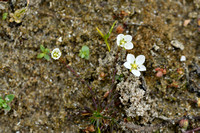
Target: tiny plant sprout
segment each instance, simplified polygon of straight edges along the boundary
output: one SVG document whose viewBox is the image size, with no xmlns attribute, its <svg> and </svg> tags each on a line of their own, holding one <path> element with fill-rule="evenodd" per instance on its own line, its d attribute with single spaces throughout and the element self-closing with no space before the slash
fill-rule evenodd
<svg viewBox="0 0 200 133">
<path fill-rule="evenodd" d="M 2 19 L 5 20 L 6 20 L 8 13 L 3 13 Z"/>
<path fill-rule="evenodd" d="M 7 111 L 8 111 L 12 108 L 9 106 L 9 103 L 14 99 L 14 95 L 13 94 L 9 94 L 8 96 L 7 94 L 4 100 L 1 96 L 0 99 L 0 108 L 2 108 Z"/>
<path fill-rule="evenodd" d="M 145 62 L 145 57 L 144 55 L 140 55 L 135 58 L 135 56 L 131 54 L 128 54 L 126 60 L 127 58 L 127 62 L 124 63 L 124 65 L 127 69 L 131 69 L 130 70 L 135 76 L 139 77 L 141 75 L 140 71 L 146 71 L 146 67 L 142 64 Z"/>
<path fill-rule="evenodd" d="M 40 45 L 40 50 L 43 52 L 39 54 L 38 53 L 37 58 L 42 59 L 40 58 L 45 58 L 46 60 L 50 60 L 50 58 L 48 54 L 50 53 L 50 50 L 46 48 L 42 45 Z"/>
<path fill-rule="evenodd" d="M 131 42 L 132 40 L 132 36 L 128 35 L 119 34 L 117 37 L 117 45 L 123 47 L 124 49 L 131 50 L 133 47 L 133 43 Z"/>
<path fill-rule="evenodd" d="M 104 40 L 104 41 L 106 44 L 109 51 L 110 53 L 110 46 L 108 42 L 108 38 L 110 37 L 110 33 L 111 34 L 114 27 L 117 21 L 115 21 L 107 34 L 104 35 L 96 26 L 96 28 L 99 34 L 101 35 Z"/>
<path fill-rule="evenodd" d="M 62 53 L 61 52 L 59 49 L 60 48 L 56 48 L 51 52 L 51 56 L 54 60 L 58 60 L 61 56 Z"/>
<path fill-rule="evenodd" d="M 85 45 L 83 46 L 82 47 L 80 51 L 79 50 L 79 55 L 80 57 L 88 60 L 89 58 L 89 47 Z"/>
</svg>

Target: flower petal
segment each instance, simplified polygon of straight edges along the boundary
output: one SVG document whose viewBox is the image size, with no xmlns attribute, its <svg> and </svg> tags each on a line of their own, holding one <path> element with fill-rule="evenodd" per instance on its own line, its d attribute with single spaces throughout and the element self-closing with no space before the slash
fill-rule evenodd
<svg viewBox="0 0 200 133">
<path fill-rule="evenodd" d="M 124 35 L 123 34 L 119 34 L 117 37 L 117 44 L 119 47 L 120 43 L 120 39 L 121 41 L 124 37 Z"/>
<path fill-rule="evenodd" d="M 141 74 L 139 70 L 131 70 L 131 71 L 135 76 L 139 77 Z"/>
<path fill-rule="evenodd" d="M 125 62 L 124 65 L 127 69 L 131 69 L 131 66 L 129 62 Z"/>
<path fill-rule="evenodd" d="M 127 59 L 126 57 L 127 61 L 127 62 L 132 63 L 134 63 L 135 59 L 135 56 L 131 54 L 127 54 Z"/>
<path fill-rule="evenodd" d="M 125 41 L 130 42 L 132 41 L 132 36 L 130 35 L 125 35 L 124 38 Z"/>
<path fill-rule="evenodd" d="M 139 65 L 138 68 L 139 66 L 138 70 L 141 71 L 146 71 L 146 67 L 143 65 Z"/>
<path fill-rule="evenodd" d="M 138 65 L 142 65 L 145 61 L 145 56 L 144 55 L 140 55 L 136 57 L 136 64 Z"/>
<path fill-rule="evenodd" d="M 132 49 L 133 47 L 133 46 L 132 42 L 129 42 L 125 44 L 124 48 L 128 50 Z"/>
</svg>

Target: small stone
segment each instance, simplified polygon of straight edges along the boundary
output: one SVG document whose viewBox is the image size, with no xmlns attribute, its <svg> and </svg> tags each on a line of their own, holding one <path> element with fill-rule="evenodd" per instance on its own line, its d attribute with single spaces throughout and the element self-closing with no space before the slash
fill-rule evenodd
<svg viewBox="0 0 200 133">
<path fill-rule="evenodd" d="M 6 6 L 2 3 L 0 3 L 0 10 L 5 10 L 6 8 Z"/>
<path fill-rule="evenodd" d="M 62 42 L 62 37 L 59 37 L 58 41 L 61 42 Z"/>
<path fill-rule="evenodd" d="M 163 72 L 162 71 L 158 71 L 156 74 L 156 77 L 162 77 L 163 76 Z"/>
<path fill-rule="evenodd" d="M 183 26 L 186 27 L 187 27 L 187 26 L 191 21 L 192 20 L 188 19 L 184 21 Z"/>
<path fill-rule="evenodd" d="M 180 61 L 182 62 L 186 61 L 186 57 L 185 56 L 181 56 Z"/>
<path fill-rule="evenodd" d="M 120 24 L 116 29 L 116 32 L 119 34 L 123 33 L 124 29 Z"/>
<path fill-rule="evenodd" d="M 182 119 L 181 121 L 180 119 L 179 126 L 185 130 L 187 129 L 189 123 L 187 119 Z"/>
<path fill-rule="evenodd" d="M 173 46 L 182 50 L 184 50 L 184 45 L 180 42 L 177 40 L 172 40 L 171 42 L 172 46 Z"/>
<path fill-rule="evenodd" d="M 190 12 L 188 16 L 191 18 L 197 18 L 198 14 L 197 12 Z"/>
</svg>

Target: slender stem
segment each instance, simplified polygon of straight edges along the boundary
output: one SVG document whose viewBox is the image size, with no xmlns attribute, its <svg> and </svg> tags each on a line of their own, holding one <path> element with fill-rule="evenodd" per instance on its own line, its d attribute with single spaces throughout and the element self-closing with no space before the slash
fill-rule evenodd
<svg viewBox="0 0 200 133">
<path fill-rule="evenodd" d="M 189 130 L 183 133 L 193 133 L 200 130 L 200 127 L 199 127 L 195 129 Z"/>
<path fill-rule="evenodd" d="M 95 96 L 95 93 L 94 92 L 88 83 L 84 82 L 86 81 L 82 79 L 81 80 L 80 75 L 79 75 L 72 69 L 73 68 L 68 65 L 62 60 L 60 61 L 66 66 L 68 70 L 72 72 L 74 76 L 78 78 L 83 84 L 86 84 L 89 89 L 92 96 L 92 99 L 95 106 L 95 109 L 97 109 L 97 104 L 95 98 L 96 100 Z"/>
<path fill-rule="evenodd" d="M 106 44 L 109 51 L 110 53 L 110 46 L 108 42 L 107 43 L 107 38 L 104 39 L 104 40 Z"/>
</svg>

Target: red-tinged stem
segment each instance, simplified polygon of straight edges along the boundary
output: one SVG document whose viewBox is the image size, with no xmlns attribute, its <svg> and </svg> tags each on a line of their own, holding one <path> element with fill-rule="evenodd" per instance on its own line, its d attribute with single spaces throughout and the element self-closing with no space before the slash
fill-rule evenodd
<svg viewBox="0 0 200 133">
<path fill-rule="evenodd" d="M 95 106 L 95 109 L 97 109 L 97 104 L 95 98 L 96 100 L 95 95 L 95 94 L 91 87 L 90 87 L 88 83 L 85 82 L 85 80 L 81 79 L 80 75 L 79 75 L 73 70 L 71 66 L 67 65 L 63 60 L 60 61 L 66 66 L 68 70 L 72 72 L 74 76 L 80 80 L 83 84 L 86 84 L 89 89 L 92 96 L 92 99 Z"/>
<path fill-rule="evenodd" d="M 195 129 L 189 130 L 183 133 L 193 133 L 200 130 L 200 127 L 199 127 Z"/>
</svg>

